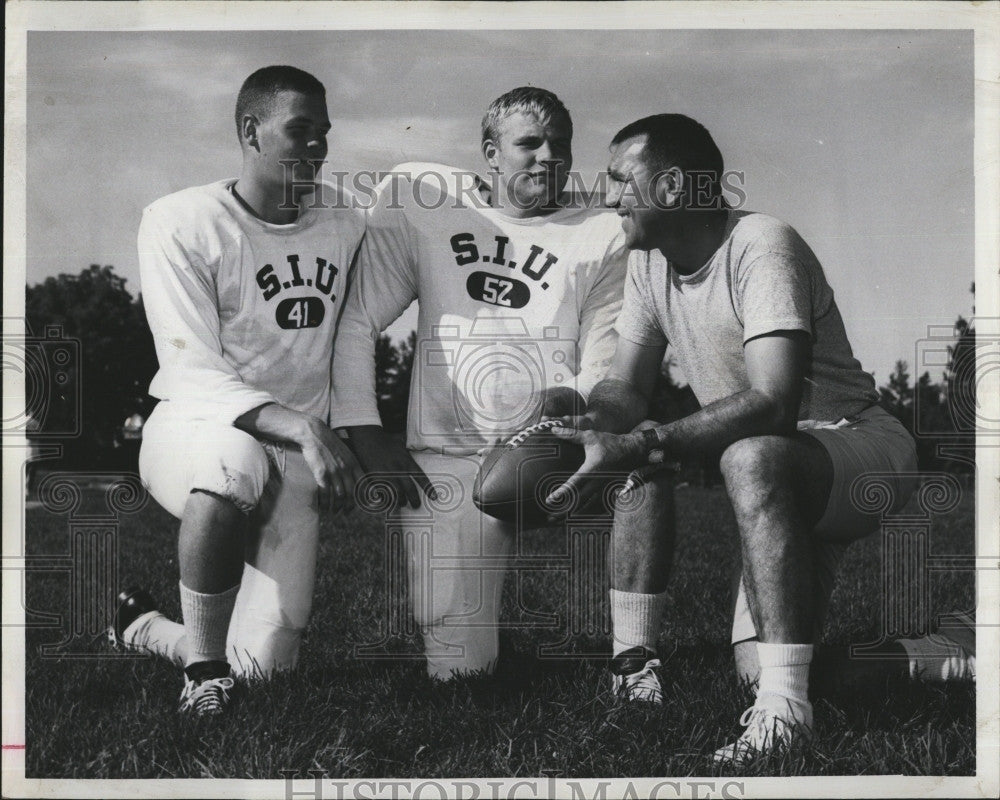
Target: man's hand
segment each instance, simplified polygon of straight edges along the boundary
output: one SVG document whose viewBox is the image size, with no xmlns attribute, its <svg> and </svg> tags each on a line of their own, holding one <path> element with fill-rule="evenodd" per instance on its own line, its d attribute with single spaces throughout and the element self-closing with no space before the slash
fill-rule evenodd
<svg viewBox="0 0 1000 800">
<path fill-rule="evenodd" d="M 552 429 L 552 433 L 560 438 L 583 446 L 586 460 L 576 473 L 547 497 L 546 504 L 559 505 L 569 494 L 576 493 L 580 497 L 576 506 L 583 507 L 603 485 L 604 480 L 589 480 L 590 476 L 596 473 L 617 472 L 626 473 L 647 462 L 641 434 L 632 433 L 619 435 L 592 430 L 584 430 L 560 426 Z M 581 418 L 582 423 L 587 418 Z"/>
<path fill-rule="evenodd" d="M 234 421 L 234 426 L 257 437 L 296 445 L 300 448 L 320 491 L 320 504 L 333 511 L 348 510 L 353 507 L 355 485 L 364 476 L 360 465 L 345 443 L 320 419 L 275 403 L 269 403 L 246 412 Z"/>
<path fill-rule="evenodd" d="M 395 438 L 389 435 L 379 426 L 356 426 L 347 428 L 349 438 L 365 472 L 369 475 L 384 475 L 394 488 L 399 505 L 405 504 L 417 509 L 421 504 L 421 494 L 426 493 L 431 499 L 436 499 L 436 493 L 425 473 L 417 464 L 403 444 Z"/>
<path fill-rule="evenodd" d="M 319 419 L 311 418 L 298 443 L 320 490 L 320 505 L 329 507 L 331 511 L 349 511 L 354 507 L 355 486 L 365 476 L 360 465 L 348 446 L 335 432 Z"/>
</svg>

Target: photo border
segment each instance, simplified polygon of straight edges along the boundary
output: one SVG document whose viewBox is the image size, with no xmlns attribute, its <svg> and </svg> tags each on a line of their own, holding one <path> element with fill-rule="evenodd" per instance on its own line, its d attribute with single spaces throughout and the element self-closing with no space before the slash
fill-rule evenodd
<svg viewBox="0 0 1000 800">
<path fill-rule="evenodd" d="M 518 3 L 508 3 L 282 2 L 41 2 L 30 0 L 7 4 L 5 121 L 4 256 L 4 336 L 23 335 L 26 246 L 26 48 L 28 31 L 69 31 L 465 29 L 634 29 L 640 14 L 644 27 L 670 29 L 954 29 L 975 31 L 975 268 L 978 334 L 997 338 L 1000 313 L 1000 235 L 997 224 L 1000 214 L 1000 4 L 932 2 L 732 2 Z M 895 797 L 995 797 L 1000 791 L 1000 618 L 1000 563 L 997 568 L 978 571 L 977 666 L 977 775 L 972 777 L 863 776 L 711 779 L 718 785 L 734 780 L 743 784 L 745 796 L 796 797 L 890 796 Z M 24 629 L 6 623 L 3 629 L 3 670 L 2 770 L 4 796 L 157 797 L 287 797 L 287 787 L 282 780 L 77 780 L 24 778 Z M 1000 560 L 996 521 L 1000 518 L 1000 448 L 997 441 L 980 434 L 977 449 L 977 557 Z M 3 554 L 16 553 L 23 535 L 24 511 L 20 482 L 21 464 L 4 457 Z M 524 786 L 519 797 L 571 796 L 566 779 L 487 779 L 491 782 Z M 4 419 L 11 419 L 23 406 L 24 386 L 19 373 L 4 371 Z M 1000 419 L 1000 382 L 980 374 L 979 397 L 986 419 Z M 21 609 L 20 583 L 3 580 L 4 609 Z M 666 779 L 631 779 L 637 797 Z M 17 436 L 4 438 L 5 457 L 26 444 Z M 314 782 L 303 779 L 293 790 L 308 797 Z M 598 786 L 597 779 L 572 781 L 591 793 Z M 487 791 L 486 777 L 471 781 Z M 624 792 L 625 778 L 615 782 Z"/>
</svg>

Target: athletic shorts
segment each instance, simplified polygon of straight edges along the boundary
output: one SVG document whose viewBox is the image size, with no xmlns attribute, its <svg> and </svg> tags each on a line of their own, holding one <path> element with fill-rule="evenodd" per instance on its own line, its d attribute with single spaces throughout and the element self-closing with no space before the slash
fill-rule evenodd
<svg viewBox="0 0 1000 800">
<path fill-rule="evenodd" d="M 837 568 L 849 543 L 879 530 L 883 514 L 897 512 L 907 503 L 918 483 L 915 442 L 900 422 L 879 406 L 872 406 L 854 417 L 834 424 L 800 428 L 800 432 L 815 438 L 829 454 L 833 467 L 833 481 L 826 509 L 813 531 L 816 538 L 817 612 L 817 632 L 821 628 L 834 586 Z M 747 603 L 742 579 L 736 594 L 732 638 L 732 643 L 757 638 Z M 865 498 L 863 476 L 882 485 Z"/>
</svg>

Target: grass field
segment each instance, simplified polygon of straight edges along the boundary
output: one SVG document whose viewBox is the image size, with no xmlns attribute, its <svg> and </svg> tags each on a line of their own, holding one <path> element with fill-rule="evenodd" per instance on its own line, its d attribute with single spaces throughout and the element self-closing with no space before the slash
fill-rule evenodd
<svg viewBox="0 0 1000 800">
<path fill-rule="evenodd" d="M 814 745 L 737 770 L 712 766 L 710 754 L 740 731 L 736 721 L 752 695 L 735 683 L 728 639 L 728 580 L 736 540 L 732 515 L 722 489 L 686 488 L 678 491 L 679 547 L 662 641 L 666 705 L 656 710 L 625 709 L 610 702 L 604 664 L 595 658 L 541 658 L 539 647 L 566 639 L 568 533 L 560 530 L 539 530 L 524 536 L 522 555 L 547 556 L 551 569 L 533 569 L 508 582 L 505 604 L 512 626 L 502 632 L 503 660 L 496 676 L 437 686 L 426 678 L 419 658 L 358 659 L 355 646 L 387 638 L 383 521 L 359 512 L 324 523 L 316 600 L 299 671 L 258 687 L 224 719 L 191 722 L 173 712 L 182 679 L 172 666 L 146 658 L 43 656 L 39 647 L 65 639 L 66 631 L 29 628 L 26 633 L 26 756 L 28 777 L 121 778 L 211 777 L 280 778 L 282 770 L 324 769 L 331 778 L 561 775 L 568 778 L 713 775 L 829 775 L 850 774 L 965 775 L 975 774 L 975 690 L 969 685 L 930 686 L 892 676 L 858 685 L 826 684 L 816 699 L 817 738 Z M 173 618 L 178 616 L 175 522 L 151 501 L 143 510 L 122 517 L 118 538 L 120 585 L 136 582 L 148 588 Z M 880 627 L 880 549 L 877 535 L 852 547 L 843 566 L 825 631 L 826 642 L 838 645 L 873 641 Z M 972 553 L 974 501 L 969 495 L 951 514 L 933 519 L 930 549 L 936 554 Z M 70 542 L 68 517 L 33 508 L 27 512 L 27 547 L 30 555 L 65 556 Z M 28 608 L 69 617 L 69 579 L 59 572 L 31 571 L 26 582 Z M 930 588 L 934 613 L 973 606 L 972 575 L 940 572 Z M 608 645 L 595 617 L 561 648 L 571 653 L 602 652 Z M 412 633 L 389 630 L 385 650 L 413 656 L 420 648 Z M 555 626 L 529 627 L 541 614 L 557 614 Z"/>
</svg>

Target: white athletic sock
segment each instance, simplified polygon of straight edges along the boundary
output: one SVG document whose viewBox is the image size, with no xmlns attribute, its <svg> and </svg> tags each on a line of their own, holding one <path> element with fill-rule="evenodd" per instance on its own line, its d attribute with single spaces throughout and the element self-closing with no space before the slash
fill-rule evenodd
<svg viewBox="0 0 1000 800">
<path fill-rule="evenodd" d="M 930 681 L 976 681 L 975 657 L 968 654 L 961 646 L 941 634 L 932 634 L 918 639 L 898 639 L 899 644 L 906 650 L 909 657 L 910 676 L 914 679 Z"/>
<path fill-rule="evenodd" d="M 761 669 L 757 696 L 775 695 L 788 701 L 794 708 L 794 704 L 809 706 L 808 695 L 808 676 L 814 648 L 813 644 L 786 644 L 757 642 L 757 649 Z"/>
<path fill-rule="evenodd" d="M 185 629 L 183 625 L 171 620 L 158 611 L 153 610 L 142 615 L 123 631 L 123 640 L 129 647 L 167 659 L 179 667 L 184 667 L 186 663 L 186 654 Z"/>
<path fill-rule="evenodd" d="M 181 604 L 188 644 L 188 652 L 185 665 L 203 661 L 225 661 L 228 630 L 240 584 L 218 594 L 205 594 L 194 591 L 180 583 Z"/>
<path fill-rule="evenodd" d="M 642 646 L 654 651 L 659 637 L 659 629 L 666 603 L 667 591 L 656 594 L 626 592 L 610 589 L 610 599 L 613 633 L 613 656 L 636 646 Z"/>
</svg>

